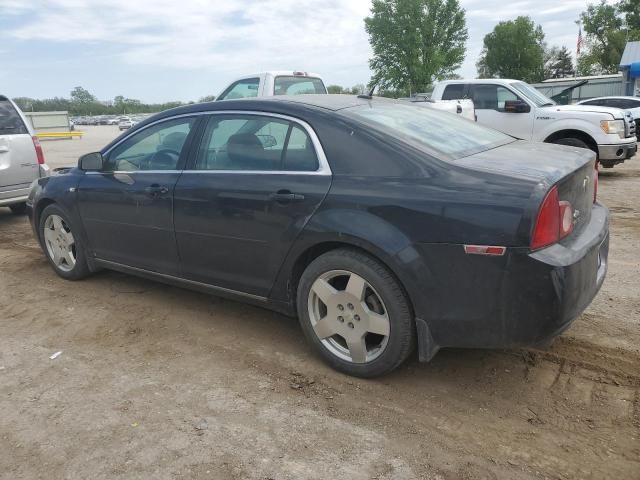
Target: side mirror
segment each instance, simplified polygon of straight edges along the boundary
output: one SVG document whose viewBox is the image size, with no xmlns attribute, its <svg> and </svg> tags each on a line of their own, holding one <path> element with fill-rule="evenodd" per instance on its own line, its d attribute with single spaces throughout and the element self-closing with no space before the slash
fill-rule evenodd
<svg viewBox="0 0 640 480">
<path fill-rule="evenodd" d="M 528 113 L 532 110 L 529 104 L 521 100 L 506 100 L 504 106 L 504 112 L 509 113 Z"/>
<path fill-rule="evenodd" d="M 104 163 L 103 155 L 99 152 L 93 152 L 84 155 L 79 158 L 78 163 L 78 168 L 84 171 L 98 171 L 102 170 Z"/>
</svg>

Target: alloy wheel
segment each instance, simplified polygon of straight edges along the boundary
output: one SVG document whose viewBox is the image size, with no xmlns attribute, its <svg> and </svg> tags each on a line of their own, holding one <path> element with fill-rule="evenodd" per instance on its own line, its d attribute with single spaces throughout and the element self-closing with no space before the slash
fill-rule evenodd
<svg viewBox="0 0 640 480">
<path fill-rule="evenodd" d="M 346 361 L 354 363 L 366 363 L 374 360 L 382 354 L 389 340 L 390 324 L 389 315 L 382 299 L 372 286 L 361 275 L 345 270 L 333 270 L 320 275 L 311 286 L 308 299 L 309 316 L 313 330 L 324 346 L 334 355 Z"/>
<path fill-rule="evenodd" d="M 48 255 L 58 269 L 65 272 L 72 271 L 76 264 L 76 249 L 75 240 L 70 229 L 62 217 L 58 215 L 52 214 L 45 219 L 43 234 Z"/>
</svg>

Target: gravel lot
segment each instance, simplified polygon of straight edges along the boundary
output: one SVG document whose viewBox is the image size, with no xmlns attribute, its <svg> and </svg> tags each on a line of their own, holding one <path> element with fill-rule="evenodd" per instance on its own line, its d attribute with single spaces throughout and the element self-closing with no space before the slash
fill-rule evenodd
<svg viewBox="0 0 640 480">
<path fill-rule="evenodd" d="M 296 321 L 268 311 L 107 271 L 77 283 L 65 282 L 53 273 L 32 237 L 27 220 L 0 210 L 0 477 L 10 479 L 196 478 L 279 479 L 317 478 L 382 479 L 531 479 L 631 479 L 640 477 L 640 158 L 601 173 L 600 196 L 613 213 L 609 276 L 595 302 L 549 350 L 485 351 L 446 350 L 425 366 L 414 360 L 392 375 L 372 381 L 355 380 L 332 371 L 308 350 Z M 117 127 L 87 127 L 84 139 L 42 142 L 49 165 L 72 165 L 81 153 L 97 150 L 118 134 Z M 49 357 L 57 350 L 63 353 L 53 361 Z"/>
</svg>

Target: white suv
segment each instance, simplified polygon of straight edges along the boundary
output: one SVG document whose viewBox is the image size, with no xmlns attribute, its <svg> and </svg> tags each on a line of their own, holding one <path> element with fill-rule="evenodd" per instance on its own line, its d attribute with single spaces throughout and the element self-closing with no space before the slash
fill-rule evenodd
<svg viewBox="0 0 640 480">
<path fill-rule="evenodd" d="M 38 139 L 35 135 L 30 125 L 18 107 L 8 97 L 0 95 L 0 207 L 8 206 L 16 215 L 26 212 L 26 201 L 29 194 L 31 183 L 38 178 L 49 175 L 49 169 L 44 160 L 44 155 Z"/>
<path fill-rule="evenodd" d="M 432 95 L 435 100 L 448 100 L 469 98 L 473 100 L 478 122 L 517 138 L 525 140 L 546 142 L 590 149 L 597 153 L 601 166 L 612 167 L 635 155 L 636 151 L 636 126 L 630 114 L 617 108 L 581 105 L 559 105 L 525 82 L 506 79 L 446 80 L 437 84 Z"/>
</svg>

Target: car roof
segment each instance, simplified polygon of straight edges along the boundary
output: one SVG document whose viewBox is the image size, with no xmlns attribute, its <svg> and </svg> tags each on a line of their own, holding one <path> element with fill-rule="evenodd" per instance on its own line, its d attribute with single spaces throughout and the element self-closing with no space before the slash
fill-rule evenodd
<svg viewBox="0 0 640 480">
<path fill-rule="evenodd" d="M 151 118 L 159 119 L 164 117 L 209 111 L 239 110 L 272 111 L 278 111 L 284 108 L 293 112 L 297 111 L 302 112 L 310 109 L 336 111 L 361 105 L 365 105 L 369 102 L 397 102 L 394 100 L 378 97 L 369 98 L 364 96 L 333 94 L 306 94 L 302 95 L 259 97 L 226 100 L 200 103 L 179 107 L 163 112 Z"/>
</svg>

